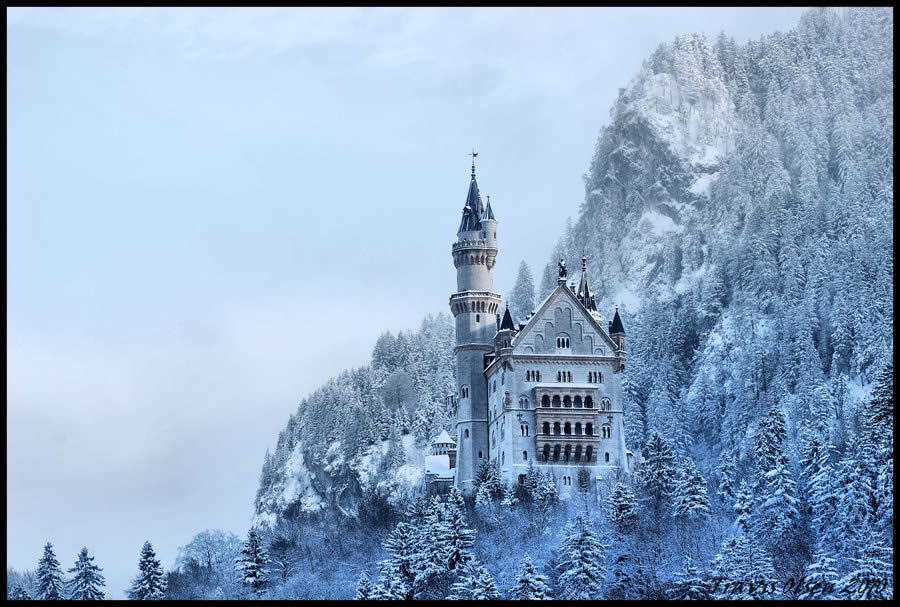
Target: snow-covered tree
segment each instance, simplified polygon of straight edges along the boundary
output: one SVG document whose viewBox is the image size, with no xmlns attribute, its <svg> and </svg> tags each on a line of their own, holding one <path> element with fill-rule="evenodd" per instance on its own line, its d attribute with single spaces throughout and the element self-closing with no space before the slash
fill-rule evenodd
<svg viewBox="0 0 900 607">
<path fill-rule="evenodd" d="M 240 556 L 236 560 L 236 569 L 239 573 L 242 585 L 249 592 L 258 596 L 265 592 L 269 584 L 267 566 L 270 560 L 259 533 L 256 529 L 252 528 L 248 533 L 248 538 L 242 547 Z"/>
<path fill-rule="evenodd" d="M 165 596 L 167 585 L 167 578 L 160 562 L 156 557 L 155 552 L 150 542 L 146 541 L 142 547 L 138 567 L 138 574 L 133 580 L 130 588 L 127 593 L 130 600 L 162 600 Z"/>
<path fill-rule="evenodd" d="M 807 567 L 802 587 L 803 592 L 797 597 L 804 600 L 813 600 L 838 598 L 836 591 L 839 576 L 836 569 L 835 560 L 821 550 L 815 553 L 812 560 Z"/>
<path fill-rule="evenodd" d="M 547 583 L 547 578 L 539 573 L 532 561 L 530 556 L 526 553 L 519 565 L 514 584 L 510 592 L 510 598 L 514 600 L 552 600 L 550 589 Z"/>
<path fill-rule="evenodd" d="M 374 598 L 396 600 L 410 600 L 415 596 L 419 556 L 417 551 L 416 530 L 409 524 L 405 522 L 400 522 L 382 544 L 388 554 L 388 558 L 380 563 L 381 574 L 374 590 Z"/>
<path fill-rule="evenodd" d="M 606 517 L 610 522 L 614 524 L 618 531 L 624 533 L 631 530 L 637 518 L 637 503 L 636 498 L 632 491 L 626 486 L 620 482 L 616 486 L 607 499 L 607 504 Z"/>
<path fill-rule="evenodd" d="M 355 593 L 354 600 L 369 600 L 373 598 L 373 591 L 368 573 L 364 570 L 360 576 Z"/>
<path fill-rule="evenodd" d="M 534 311 L 535 307 L 535 287 L 532 273 L 527 263 L 523 259 L 520 263 L 517 278 L 509 300 L 510 313 L 516 323 L 524 321 L 527 315 Z"/>
<path fill-rule="evenodd" d="M 705 480 L 691 459 L 687 458 L 681 476 L 674 489 L 673 512 L 676 517 L 693 520 L 706 518 L 709 514 L 709 503 Z"/>
<path fill-rule="evenodd" d="M 669 591 L 669 598 L 673 600 L 709 600 L 711 596 L 709 585 L 698 570 L 693 564 L 689 557 L 685 557 L 682 570 L 676 574 L 674 582 Z"/>
<path fill-rule="evenodd" d="M 719 552 L 711 564 L 709 582 L 713 598 L 718 599 L 736 599 L 773 598 L 773 591 L 776 580 L 771 557 L 756 541 L 752 536 L 741 535 L 724 541 Z"/>
<path fill-rule="evenodd" d="M 93 563 L 94 557 L 88 555 L 87 547 L 83 547 L 79 553 L 75 566 L 67 571 L 75 574 L 69 583 L 69 598 L 73 600 L 103 600 L 106 596 L 102 589 L 105 585 L 105 580 L 101 573 L 102 569 Z"/>
<path fill-rule="evenodd" d="M 31 596 L 26 589 L 21 584 L 17 584 L 8 595 L 8 600 L 32 600 Z"/>
<path fill-rule="evenodd" d="M 724 454 L 721 463 L 717 469 L 719 473 L 719 483 L 718 492 L 722 499 L 727 503 L 733 502 L 735 495 L 735 461 L 732 454 Z"/>
<path fill-rule="evenodd" d="M 651 506 L 656 509 L 660 508 L 663 504 L 668 503 L 674 489 L 677 476 L 675 462 L 675 456 L 668 443 L 659 432 L 654 432 L 644 448 L 644 461 L 640 472 L 641 484 L 649 498 Z"/>
<path fill-rule="evenodd" d="M 491 575 L 483 565 L 474 559 L 470 559 L 461 567 L 457 581 L 451 586 L 451 593 L 447 598 L 451 600 L 499 600 L 501 596 Z"/>
<path fill-rule="evenodd" d="M 600 598 L 602 587 L 607 571 L 604 565 L 605 557 L 605 548 L 584 514 L 579 514 L 574 521 L 567 525 L 565 538 L 558 551 L 558 563 L 557 568 L 559 572 L 558 585 L 561 593 L 559 598 L 571 600 L 587 600 Z"/>
<path fill-rule="evenodd" d="M 43 555 L 38 564 L 35 582 L 35 594 L 34 598 L 38 600 L 62 600 L 65 585 L 62 576 L 62 572 L 58 561 L 53 550 L 52 544 L 49 542 L 45 545 Z"/>
<path fill-rule="evenodd" d="M 893 554 L 891 550 L 885 547 L 881 539 L 866 529 L 863 534 L 872 539 L 863 547 L 860 556 L 850 559 L 855 565 L 851 571 L 837 582 L 837 591 L 842 598 L 873 600 L 891 600 L 893 596 Z"/>
</svg>

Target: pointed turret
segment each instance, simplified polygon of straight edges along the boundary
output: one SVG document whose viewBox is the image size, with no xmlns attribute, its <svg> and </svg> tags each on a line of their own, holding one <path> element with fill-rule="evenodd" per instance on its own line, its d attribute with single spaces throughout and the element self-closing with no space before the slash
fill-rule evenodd
<svg viewBox="0 0 900 607">
<path fill-rule="evenodd" d="M 483 221 L 496 220 L 492 210 L 490 200 L 490 196 L 487 196 L 487 201 L 482 218 Z"/>
<path fill-rule="evenodd" d="M 480 230 L 482 217 L 485 210 L 481 200 L 480 193 L 476 179 L 475 173 L 474 156 L 473 159 L 471 177 L 461 224 L 458 232 L 473 231 Z"/>
<path fill-rule="evenodd" d="M 586 257 L 582 257 L 582 275 L 580 284 L 576 293 L 576 296 L 585 308 L 590 311 L 596 311 L 596 307 L 594 299 L 594 295 L 590 287 L 586 269 Z"/>
<path fill-rule="evenodd" d="M 500 330 L 515 330 L 515 326 L 511 317 L 509 309 L 508 302 L 506 308 L 500 327 Z"/>
<path fill-rule="evenodd" d="M 615 313 L 613 319 L 611 323 L 609 332 L 611 336 L 618 335 L 625 335 L 624 327 L 618 312 L 618 307 L 616 307 Z"/>
</svg>

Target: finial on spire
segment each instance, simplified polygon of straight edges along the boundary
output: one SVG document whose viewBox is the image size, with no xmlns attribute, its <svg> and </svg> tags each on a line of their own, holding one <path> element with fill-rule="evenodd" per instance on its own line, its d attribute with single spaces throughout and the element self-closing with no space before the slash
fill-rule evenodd
<svg viewBox="0 0 900 607">
<path fill-rule="evenodd" d="M 586 256 L 583 255 L 582 258 L 582 268 L 583 272 L 586 271 Z"/>
<path fill-rule="evenodd" d="M 478 155 L 478 153 L 473 147 L 473 149 L 472 153 L 468 154 L 468 155 L 472 156 L 472 165 L 471 169 L 472 173 L 471 173 L 473 178 L 475 175 L 475 159 Z"/>
</svg>

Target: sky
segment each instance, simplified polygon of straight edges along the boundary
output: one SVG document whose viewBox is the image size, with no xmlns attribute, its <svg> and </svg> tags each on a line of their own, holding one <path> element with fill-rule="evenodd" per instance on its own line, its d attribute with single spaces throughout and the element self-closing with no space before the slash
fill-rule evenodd
<svg viewBox="0 0 900 607">
<path fill-rule="evenodd" d="M 722 30 L 741 42 L 796 25 L 802 8 L 654 8 L 601 9 L 107 8 L 7 8 L 7 561 L 15 569 L 33 569 L 49 540 L 66 569 L 85 544 L 105 571 L 109 596 L 120 599 L 136 569 L 141 544 L 151 539 L 166 568 L 195 533 L 211 527 L 246 534 L 264 455 L 302 398 L 343 369 L 367 364 L 374 341 L 381 332 L 416 329 L 426 315 L 445 312 L 456 281 L 450 251 L 466 194 L 473 148 L 482 195 L 489 195 L 500 225 L 495 291 L 510 292 L 521 260 L 528 261 L 537 279 L 568 217 L 576 218 L 594 145 L 619 88 L 626 86 L 655 47 L 685 33 L 704 32 L 712 40 Z"/>
</svg>

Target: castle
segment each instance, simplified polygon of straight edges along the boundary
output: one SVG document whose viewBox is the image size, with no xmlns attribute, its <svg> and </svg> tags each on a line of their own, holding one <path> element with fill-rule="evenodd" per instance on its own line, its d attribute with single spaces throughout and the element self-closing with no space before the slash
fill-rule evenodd
<svg viewBox="0 0 900 607">
<path fill-rule="evenodd" d="M 625 331 L 617 310 L 606 329 L 594 301 L 584 258 L 579 286 L 569 283 L 564 260 L 560 260 L 558 287 L 525 319 L 514 322 L 507 307 L 501 318 L 501 296 L 493 291 L 492 273 L 498 252 L 497 221 L 489 199 L 483 205 L 476 179 L 473 153 L 472 174 L 452 256 L 457 272 L 457 292 L 448 300 L 456 323 L 457 389 L 457 420 L 452 481 L 464 493 L 471 494 L 477 470 L 484 461 L 496 464 L 505 485 L 523 482 L 530 464 L 550 469 L 562 487 L 576 485 L 578 471 L 587 468 L 593 482 L 632 470 L 632 454 L 625 449 L 621 380 L 626 358 Z M 438 448 L 446 449 L 446 437 Z"/>
</svg>

